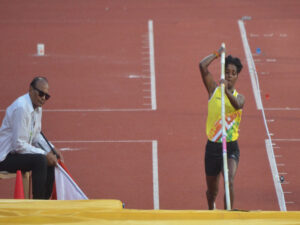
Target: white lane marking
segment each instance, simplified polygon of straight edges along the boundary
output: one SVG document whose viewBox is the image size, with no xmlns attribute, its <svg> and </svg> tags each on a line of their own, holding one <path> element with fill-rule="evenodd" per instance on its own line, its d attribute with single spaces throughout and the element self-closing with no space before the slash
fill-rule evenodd
<svg viewBox="0 0 300 225">
<path fill-rule="evenodd" d="M 266 59 L 266 62 L 277 62 L 277 60 L 275 59 Z"/>
<path fill-rule="evenodd" d="M 152 109 L 148 108 L 135 108 L 131 109 L 43 109 L 43 112 L 128 112 L 145 111 L 152 111 Z"/>
<path fill-rule="evenodd" d="M 137 108 L 133 109 L 43 109 L 43 112 L 126 112 L 143 111 L 152 111 L 152 109 L 146 108 Z M 0 108 L 0 112 L 4 112 L 7 110 L 1 109 Z"/>
<path fill-rule="evenodd" d="M 144 79 L 148 79 L 149 77 L 150 76 L 142 75 L 129 75 L 128 78 L 133 79 L 141 78 Z"/>
<path fill-rule="evenodd" d="M 273 139 L 273 141 L 278 141 L 291 142 L 299 142 L 300 140 L 300 139 L 294 138 L 296 139 Z"/>
<path fill-rule="evenodd" d="M 239 20 L 238 23 L 240 30 L 242 40 L 247 60 L 250 77 L 255 98 L 258 111 L 259 110 L 261 110 L 268 139 L 265 140 L 266 145 L 266 149 L 268 154 L 269 161 L 272 173 L 278 201 L 280 210 L 282 211 L 286 211 L 286 207 L 283 193 L 282 188 L 279 182 L 278 169 L 277 171 L 275 156 L 274 158 L 274 153 L 271 136 L 269 130 L 261 98 L 258 78 L 257 73 L 248 41 L 246 31 L 243 20 Z"/>
<path fill-rule="evenodd" d="M 282 163 L 275 164 L 278 166 L 276 167 L 280 166 L 284 167 L 286 165 L 283 163 Z M 275 156 L 274 155 L 274 157 L 275 157 Z"/>
<path fill-rule="evenodd" d="M 289 174 L 286 172 L 280 172 L 277 174 L 284 175 Z"/>
<path fill-rule="evenodd" d="M 63 147 L 65 148 L 60 148 L 61 151 L 74 151 L 81 150 L 84 148 L 77 148 Z"/>
<path fill-rule="evenodd" d="M 283 37 L 287 37 L 289 35 L 285 34 L 281 34 L 278 36 Z"/>
<path fill-rule="evenodd" d="M 157 109 L 156 96 L 156 85 L 155 68 L 154 49 L 154 35 L 153 22 L 154 21 L 150 20 L 148 22 L 149 44 L 149 49 L 150 63 L 150 67 L 151 85 L 151 96 L 152 110 L 156 110 Z"/>
<path fill-rule="evenodd" d="M 262 36 L 267 37 L 273 37 L 274 35 L 274 33 L 269 33 L 271 34 L 265 34 Z"/>
<path fill-rule="evenodd" d="M 152 159 L 153 167 L 152 165 L 153 171 L 153 197 L 154 209 L 157 210 L 160 208 L 159 201 L 159 187 L 158 170 L 158 144 L 157 140 L 153 140 L 152 143 Z"/>
<path fill-rule="evenodd" d="M 151 143 L 155 140 L 53 140 L 55 141 L 50 141 L 53 143 Z"/>
<path fill-rule="evenodd" d="M 244 16 L 240 19 L 245 20 L 252 20 L 252 17 L 250 16 Z"/>
<path fill-rule="evenodd" d="M 271 168 L 272 174 L 276 192 L 279 205 L 281 211 L 287 211 L 285 201 L 285 199 L 282 187 L 280 183 L 280 181 L 277 167 L 276 166 L 276 161 L 273 150 L 272 149 L 272 145 L 270 140 L 266 139 L 265 141 L 267 152 L 268 157 Z"/>
<path fill-rule="evenodd" d="M 260 92 L 258 80 L 257 73 L 254 61 L 252 55 L 247 38 L 246 30 L 245 29 L 244 22 L 241 20 L 239 20 L 238 23 L 240 31 L 244 49 L 245 52 L 248 65 L 248 68 L 251 80 L 253 91 L 256 103 L 257 109 L 260 110 L 262 109 L 262 104 L 260 94 Z"/>
<path fill-rule="evenodd" d="M 284 108 L 264 108 L 265 110 L 272 111 L 300 111 L 300 108 L 294 108 L 286 107 Z"/>
<path fill-rule="evenodd" d="M 159 197 L 159 183 L 158 162 L 158 141 L 156 140 L 55 140 L 50 142 L 55 143 L 151 143 L 152 145 L 152 168 L 153 196 L 153 205 L 155 210 L 157 210 L 160 208 Z M 81 148 L 63 148 L 61 149 L 68 150 L 78 150 Z"/>
</svg>

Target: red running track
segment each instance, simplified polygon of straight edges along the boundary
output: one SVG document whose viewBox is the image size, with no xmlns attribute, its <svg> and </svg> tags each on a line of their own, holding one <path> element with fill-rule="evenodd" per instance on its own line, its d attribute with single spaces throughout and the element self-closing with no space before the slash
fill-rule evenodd
<svg viewBox="0 0 300 225">
<path fill-rule="evenodd" d="M 46 2 L 34 1 L 0 1 L 0 25 L 2 30 L 0 39 L 1 91 L 0 101 L 1 109 L 5 109 L 15 98 L 27 91 L 27 85 L 34 75 L 40 74 L 49 77 L 50 91 L 53 97 L 46 105 L 43 120 L 44 131 L 57 147 L 64 149 L 65 161 L 79 185 L 90 198 L 113 198 L 122 200 L 128 208 L 153 209 L 153 187 L 152 140 L 157 140 L 158 161 L 159 205 L 161 209 L 206 209 L 204 165 L 205 125 L 207 106 L 207 97 L 198 69 L 198 61 L 225 42 L 229 52 L 241 58 L 245 67 L 238 82 L 238 90 L 247 97 L 242 120 L 240 136 L 241 159 L 235 184 L 236 196 L 235 208 L 255 210 L 279 210 L 274 184 L 265 146 L 266 133 L 261 112 L 256 109 L 244 51 L 237 21 L 243 16 L 251 16 L 252 20 L 245 22 L 249 44 L 253 54 L 258 46 L 263 54 L 253 55 L 260 81 L 262 97 L 267 116 L 269 129 L 273 134 L 279 172 L 284 173 L 286 181 L 283 185 L 288 210 L 300 210 L 298 171 L 296 167 L 298 151 L 295 144 L 299 141 L 299 104 L 289 96 L 299 96 L 299 91 L 296 87 L 297 81 L 299 50 L 296 42 L 299 24 L 299 1 L 227 1 L 223 3 L 216 1 L 203 2 L 195 1 L 152 1 L 147 3 L 138 1 L 51 1 Z M 148 35 L 148 19 L 154 21 L 154 39 L 157 110 L 151 111 Z M 13 180 L 0 180 L 0 198 L 12 198 Z M 38 42 L 46 43 L 46 57 L 35 57 Z M 211 69 L 218 79 L 220 66 L 215 62 Z M 217 207 L 222 208 L 223 191 L 218 196 Z M 285 110 L 287 106 L 294 110 Z M 263 98 L 268 93 L 269 99 Z"/>
</svg>

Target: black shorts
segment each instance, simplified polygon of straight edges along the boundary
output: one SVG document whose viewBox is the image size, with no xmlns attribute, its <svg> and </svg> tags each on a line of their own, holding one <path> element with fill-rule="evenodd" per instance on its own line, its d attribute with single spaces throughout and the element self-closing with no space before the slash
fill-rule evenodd
<svg viewBox="0 0 300 225">
<path fill-rule="evenodd" d="M 206 175 L 211 176 L 216 176 L 222 171 L 223 167 L 223 154 L 222 143 L 212 142 L 208 140 L 207 145 L 206 143 L 205 160 L 205 169 Z M 238 163 L 239 161 L 240 153 L 237 141 L 232 141 L 234 142 L 227 142 L 227 158 L 234 159 Z"/>
</svg>

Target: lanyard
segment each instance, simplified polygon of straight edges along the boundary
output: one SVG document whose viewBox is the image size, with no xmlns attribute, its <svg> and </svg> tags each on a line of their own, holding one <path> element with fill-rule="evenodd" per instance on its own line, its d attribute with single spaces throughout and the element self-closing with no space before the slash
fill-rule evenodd
<svg viewBox="0 0 300 225">
<path fill-rule="evenodd" d="M 33 143 L 32 142 L 33 136 L 35 125 L 35 121 L 36 115 L 35 117 L 35 112 L 33 112 L 31 118 L 31 125 L 29 139 L 29 144 Z"/>
</svg>

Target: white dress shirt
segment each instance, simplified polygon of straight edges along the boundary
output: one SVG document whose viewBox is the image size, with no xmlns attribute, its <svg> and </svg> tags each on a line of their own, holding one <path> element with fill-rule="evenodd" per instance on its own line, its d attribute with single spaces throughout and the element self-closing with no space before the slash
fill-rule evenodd
<svg viewBox="0 0 300 225">
<path fill-rule="evenodd" d="M 1 126 L 0 131 L 0 162 L 4 160 L 9 153 L 30 154 L 46 154 L 47 152 L 39 147 L 38 143 L 42 141 L 41 128 L 42 108 L 38 107 L 34 110 L 32 103 L 29 93 L 28 93 L 16 99 L 6 110 L 6 113 Z"/>
</svg>

